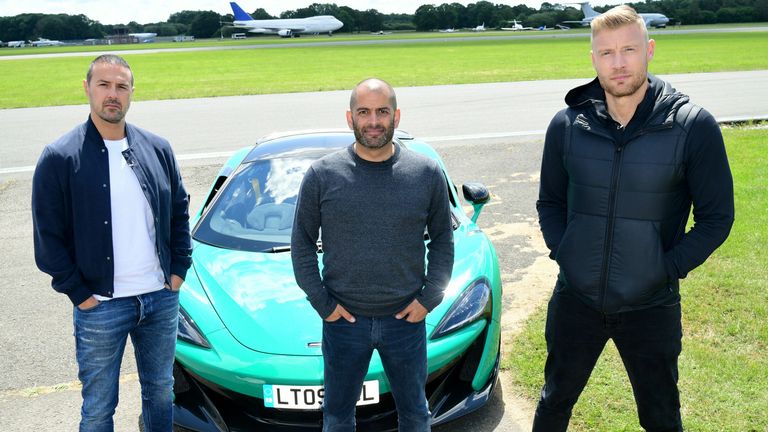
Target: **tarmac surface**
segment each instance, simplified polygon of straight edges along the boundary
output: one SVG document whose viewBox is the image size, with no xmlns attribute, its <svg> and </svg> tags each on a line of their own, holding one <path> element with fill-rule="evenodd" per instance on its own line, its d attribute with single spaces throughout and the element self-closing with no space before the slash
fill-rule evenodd
<svg viewBox="0 0 768 432">
<path fill-rule="evenodd" d="M 588 80 L 561 80 L 557 81 L 404 88 L 397 89 L 402 115 L 401 128 L 434 144 L 457 185 L 469 181 L 483 181 L 492 192 L 492 200 L 478 220 L 498 249 L 504 287 L 503 338 L 506 342 L 520 327 L 526 316 L 546 299 L 555 277 L 538 231 L 534 207 L 538 188 L 538 174 L 543 132 L 553 114 L 563 107 L 562 98 L 568 89 Z M 36 270 L 32 252 L 30 198 L 32 169 L 43 146 L 86 119 L 88 105 L 0 110 L 0 284 L 6 299 L 0 322 L 0 431 L 76 431 L 80 401 L 74 353 L 71 318 L 72 306 L 65 297 L 51 290 L 49 277 Z M 185 183 L 192 196 L 192 209 L 196 209 L 225 156 L 269 132 L 301 129 L 346 128 L 344 117 L 349 91 L 233 97 L 133 103 L 127 120 L 170 139 L 180 160 Z M 768 71 L 665 76 L 680 90 L 691 95 L 694 101 L 709 109 L 719 119 L 768 117 Z M 516 432 L 530 429 L 532 402 L 519 396 L 508 373 L 504 373 L 491 402 L 476 413 L 449 425 L 434 429 L 439 432 L 482 431 Z M 124 358 L 120 405 L 115 418 L 117 431 L 135 431 L 141 400 L 131 350 Z"/>
</svg>

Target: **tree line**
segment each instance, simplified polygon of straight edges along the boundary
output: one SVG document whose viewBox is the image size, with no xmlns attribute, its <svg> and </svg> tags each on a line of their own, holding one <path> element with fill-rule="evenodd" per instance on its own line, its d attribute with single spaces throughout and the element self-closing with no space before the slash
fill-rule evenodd
<svg viewBox="0 0 768 432">
<path fill-rule="evenodd" d="M 543 26 L 552 27 L 564 21 L 579 21 L 584 15 L 575 7 L 545 2 L 537 9 L 522 5 L 513 6 L 497 4 L 482 0 L 465 6 L 459 3 L 425 4 L 419 7 L 414 14 L 383 14 L 375 9 L 361 10 L 329 3 L 314 3 L 307 7 L 282 12 L 278 18 L 300 18 L 318 15 L 333 15 L 345 24 L 337 33 L 350 33 L 407 30 L 424 30 L 472 28 L 483 23 L 488 29 L 504 27 L 514 20 L 526 26 L 537 27 Z M 189 35 L 197 38 L 228 37 L 233 32 L 243 31 L 225 25 L 234 21 L 231 14 L 221 15 L 213 11 L 183 11 L 172 14 L 165 22 L 141 24 L 132 21 L 126 24 L 106 25 L 90 19 L 86 15 L 48 14 L 30 13 L 7 17 L 0 17 L 0 40 L 33 40 L 40 37 L 59 40 L 71 40 L 101 38 L 119 31 L 125 33 L 151 32 L 163 36 Z M 768 21 L 768 0 L 651 0 L 629 4 L 639 12 L 661 12 L 673 21 L 688 24 L 701 24 Z M 260 7 L 250 15 L 255 19 L 276 19 Z M 595 7 L 598 12 L 603 12 L 613 6 Z"/>
</svg>

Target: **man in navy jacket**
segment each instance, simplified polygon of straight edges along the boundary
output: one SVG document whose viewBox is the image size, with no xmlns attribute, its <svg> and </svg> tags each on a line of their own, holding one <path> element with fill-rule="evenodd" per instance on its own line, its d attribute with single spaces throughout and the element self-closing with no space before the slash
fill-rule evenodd
<svg viewBox="0 0 768 432">
<path fill-rule="evenodd" d="M 114 55 L 101 55 L 92 62 L 83 84 L 90 103 L 90 114 L 87 121 L 44 148 L 33 177 L 32 204 L 35 256 L 38 267 L 51 276 L 53 289 L 67 295 L 72 303 L 76 352 L 83 397 L 80 431 L 110 431 L 114 429 L 112 418 L 117 405 L 120 364 L 128 335 L 132 338 L 142 392 L 143 421 L 148 431 L 172 431 L 172 374 L 178 314 L 178 291 L 191 264 L 191 245 L 188 210 L 189 197 L 184 188 L 174 155 L 167 140 L 124 122 L 134 91 L 132 71 L 124 59 Z"/>
<path fill-rule="evenodd" d="M 537 206 L 542 234 L 561 270 L 550 302 L 545 332 L 548 353 L 544 383 L 532 430 L 549 432 L 566 431 L 571 411 L 608 339 L 614 340 L 632 384 L 641 426 L 649 431 L 682 431 L 677 364 L 682 338 L 679 280 L 700 264 L 727 238 L 733 222 L 734 206 L 732 179 L 720 130 L 713 117 L 663 81 L 648 74 L 648 63 L 654 55 L 655 41 L 649 40 L 643 19 L 628 6 L 619 6 L 592 20 L 592 60 L 598 79 L 570 91 L 566 97 L 568 107 L 555 116 L 547 131 L 542 162 L 540 192 Z M 695 225 L 685 232 L 692 205 Z"/>
</svg>

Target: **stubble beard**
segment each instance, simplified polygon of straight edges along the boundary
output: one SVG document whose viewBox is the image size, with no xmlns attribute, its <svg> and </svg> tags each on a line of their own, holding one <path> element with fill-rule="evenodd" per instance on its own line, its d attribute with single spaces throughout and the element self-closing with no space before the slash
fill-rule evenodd
<svg viewBox="0 0 768 432">
<path fill-rule="evenodd" d="M 101 110 L 97 112 L 98 117 L 105 121 L 109 123 L 116 124 L 120 123 L 125 118 L 126 112 L 118 101 L 108 100 L 104 102 Z M 111 108 L 107 108 L 104 106 L 108 103 L 117 103 L 120 107 L 119 109 Z"/>
<path fill-rule="evenodd" d="M 369 126 L 361 129 L 355 121 L 353 121 L 353 129 L 356 141 L 365 148 L 374 149 L 380 149 L 392 141 L 394 134 L 394 118 L 388 128 L 379 125 Z M 376 138 L 369 140 L 366 138 L 365 133 L 368 129 L 372 129 L 374 128 L 380 128 L 384 129 L 383 133 Z"/>
<path fill-rule="evenodd" d="M 629 80 L 622 86 L 618 86 L 611 82 L 610 79 L 606 79 L 604 83 L 601 78 L 601 84 L 605 92 L 610 95 L 617 98 L 630 96 L 637 93 L 647 79 L 647 70 L 640 74 L 633 74 Z"/>
</svg>

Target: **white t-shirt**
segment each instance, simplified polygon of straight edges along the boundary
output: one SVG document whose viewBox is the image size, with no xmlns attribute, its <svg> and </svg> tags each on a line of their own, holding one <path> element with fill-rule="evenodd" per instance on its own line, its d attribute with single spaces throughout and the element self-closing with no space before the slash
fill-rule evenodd
<svg viewBox="0 0 768 432">
<path fill-rule="evenodd" d="M 122 153 L 128 146 L 127 138 L 117 141 L 103 140 L 108 148 L 112 226 L 114 277 L 114 298 L 134 296 L 151 292 L 164 288 L 165 283 L 156 248 L 156 236 L 153 212 L 133 170 L 127 163 Z M 96 295 L 97 300 L 104 301 L 110 299 Z"/>
</svg>

